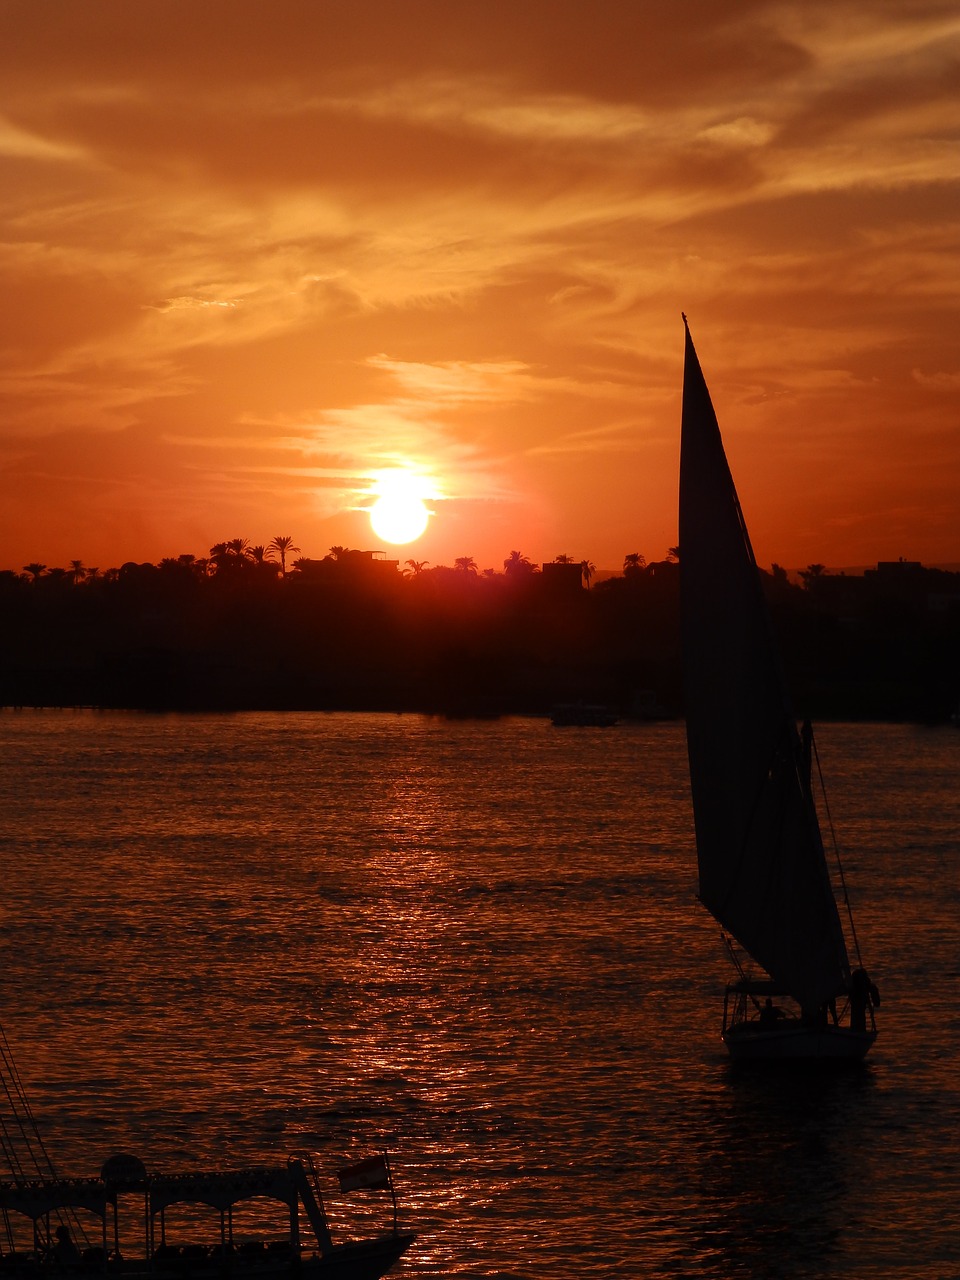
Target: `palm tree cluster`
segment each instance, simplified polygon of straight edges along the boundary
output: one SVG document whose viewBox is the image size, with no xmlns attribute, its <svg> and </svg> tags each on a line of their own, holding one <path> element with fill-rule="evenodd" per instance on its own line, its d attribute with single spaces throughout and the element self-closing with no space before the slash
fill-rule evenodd
<svg viewBox="0 0 960 1280">
<path fill-rule="evenodd" d="M 630 659 L 622 637 L 633 602 L 618 599 L 606 583 L 587 592 L 594 565 L 566 554 L 539 566 L 520 550 L 511 551 L 500 570 L 481 569 L 475 556 L 461 555 L 449 566 L 411 557 L 406 564 L 337 544 L 319 558 L 302 557 L 290 534 L 260 545 L 240 536 L 216 542 L 202 558 L 187 553 L 152 564 L 129 562 L 93 576 L 79 560 L 60 572 L 33 562 L 21 574 L 0 572 L 0 613 L 8 624 L 0 634 L 0 705 L 82 702 L 113 706 L 243 707 L 247 706 L 543 709 L 556 699 L 618 697 L 639 678 L 635 666 L 670 668 L 677 645 L 664 641 L 663 655 L 637 650 L 639 659 Z M 666 599 L 669 583 L 650 583 Z"/>
<path fill-rule="evenodd" d="M 74 560 L 64 569 L 31 562 L 19 573 L 0 570 L 0 705 L 93 705 L 209 708 L 268 707 L 468 711 L 543 710 L 553 702 L 586 699 L 628 708 L 639 691 L 654 691 L 661 706 L 681 705 L 678 623 L 679 549 L 652 563 L 638 551 L 625 554 L 621 572 L 595 581 L 595 565 L 565 553 L 538 567 L 520 550 L 509 552 L 500 571 L 480 570 L 474 556 L 458 556 L 450 567 L 411 557 L 404 565 L 338 544 L 317 560 L 302 557 L 288 534 L 261 546 L 237 537 L 214 544 L 206 557 L 183 555 L 101 571 Z M 794 689 L 809 692 L 829 714 L 937 715 L 957 707 L 956 654 L 960 648 L 960 575 L 905 565 L 898 574 L 844 577 L 812 564 L 797 583 L 777 565 L 763 577 Z M 945 602 L 939 611 L 929 610 L 930 597 Z"/>
<path fill-rule="evenodd" d="M 232 575 L 252 568 L 265 577 L 273 575 L 285 580 L 290 574 L 310 569 L 320 563 L 347 564 L 361 553 L 341 545 L 333 545 L 320 562 L 305 558 L 291 559 L 302 550 L 293 543 L 293 535 L 277 535 L 267 544 L 252 544 L 247 538 L 237 537 L 215 543 L 204 558 L 189 553 L 163 558 L 156 567 L 165 572 L 187 574 L 200 578 Z M 53 567 L 37 562 L 24 565 L 21 572 L 34 582 L 42 578 L 76 584 L 87 581 L 116 581 L 126 571 L 141 567 L 132 562 L 104 570 L 85 567 L 81 560 L 72 560 L 68 569 Z M 513 550 L 503 562 L 502 576 L 514 581 L 522 581 L 538 574 L 539 569 L 532 559 L 518 550 Z M 475 557 L 467 555 L 455 558 L 452 569 L 465 577 L 491 578 L 501 576 L 493 569 L 480 570 Z M 559 553 L 552 562 L 559 565 L 579 564 L 583 584 L 588 590 L 596 571 L 596 564 L 588 558 L 577 561 L 568 554 Z M 406 559 L 402 576 L 418 578 L 432 568 L 435 572 L 446 573 L 445 565 L 432 566 L 429 560 Z M 645 557 L 634 552 L 624 558 L 624 573 L 633 572 L 646 566 Z"/>
<path fill-rule="evenodd" d="M 197 557 L 189 553 L 161 559 L 157 568 L 169 572 L 179 571 L 189 573 L 201 578 L 252 566 L 262 570 L 272 570 L 282 578 L 288 575 L 287 556 L 299 552 L 300 548 L 294 545 L 292 535 L 276 535 L 268 545 L 251 545 L 248 539 L 240 537 L 216 543 L 210 549 L 208 557 Z M 55 580 L 64 579 L 76 585 L 81 582 L 98 580 L 115 581 L 132 562 L 102 571 L 96 567 L 86 567 L 78 558 L 70 561 L 69 569 L 53 567 L 37 562 L 24 565 L 22 572 L 35 582 L 42 577 Z"/>
</svg>

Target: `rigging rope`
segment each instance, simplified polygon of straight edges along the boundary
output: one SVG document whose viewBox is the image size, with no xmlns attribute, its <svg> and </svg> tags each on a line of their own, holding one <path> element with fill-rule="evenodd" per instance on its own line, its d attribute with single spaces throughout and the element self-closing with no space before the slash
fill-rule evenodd
<svg viewBox="0 0 960 1280">
<path fill-rule="evenodd" d="M 862 967 L 862 961 L 858 939 L 841 859 L 839 845 L 829 805 L 817 744 L 811 728 L 811 740 L 814 758 L 816 763 L 820 792 L 828 825 L 849 925 L 858 967 Z"/>
<path fill-rule="evenodd" d="M 54 1166 L 45 1148 L 39 1129 L 28 1100 L 4 1030 L 0 1023 L 0 1074 L 9 1105 L 10 1114 L 21 1134 L 24 1149 L 38 1177 L 57 1176 Z M 5 1144 L 5 1153 L 15 1177 L 25 1177 L 25 1171 L 11 1139 L 5 1122 L 3 1128 L 9 1147 Z"/>
<path fill-rule="evenodd" d="M 0 1148 L 14 1181 L 24 1182 L 34 1175 L 42 1180 L 58 1178 L 57 1172 L 44 1144 L 38 1125 L 28 1099 L 4 1029 L 0 1023 L 0 1080 L 8 1105 L 0 1114 Z M 54 1211 L 58 1220 L 62 1223 L 69 1219 L 75 1233 L 85 1244 L 89 1243 L 83 1224 L 74 1210 L 67 1206 Z M 14 1248 L 13 1229 L 8 1213 L 4 1210 L 4 1230 L 10 1250 Z M 20 1154 L 21 1149 L 26 1157 L 27 1168 Z M 34 1230 L 39 1231 L 40 1224 L 37 1220 Z M 17 1141 L 16 1131 L 19 1131 L 20 1141 Z M 44 1243 L 49 1248 L 49 1236 Z"/>
</svg>

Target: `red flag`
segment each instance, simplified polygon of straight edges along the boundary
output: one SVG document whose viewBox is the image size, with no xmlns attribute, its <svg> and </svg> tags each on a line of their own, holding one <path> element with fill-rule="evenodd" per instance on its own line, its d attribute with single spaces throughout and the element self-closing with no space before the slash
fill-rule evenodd
<svg viewBox="0 0 960 1280">
<path fill-rule="evenodd" d="M 389 1172 L 385 1156 L 381 1154 L 338 1171 L 338 1175 L 341 1191 L 346 1192 L 358 1189 L 377 1189 L 389 1186 L 390 1182 Z"/>
</svg>

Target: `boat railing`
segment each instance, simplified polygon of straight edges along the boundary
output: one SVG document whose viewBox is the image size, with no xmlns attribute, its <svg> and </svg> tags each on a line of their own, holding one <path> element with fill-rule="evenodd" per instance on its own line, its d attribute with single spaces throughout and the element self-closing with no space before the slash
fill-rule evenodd
<svg viewBox="0 0 960 1280">
<path fill-rule="evenodd" d="M 764 1028 L 766 1016 L 792 1024 L 802 1023 L 806 1027 L 835 1026 L 843 1027 L 852 1025 L 851 999 L 848 994 L 842 1001 L 830 1001 L 822 1007 L 816 1019 L 807 1019 L 796 1004 L 793 997 L 778 984 L 771 980 L 742 978 L 725 988 L 723 1011 L 722 1034 L 739 1027 Z M 871 1033 L 877 1031 L 873 1005 L 868 1003 L 865 1012 Z M 767 1002 L 786 1001 L 786 1008 L 776 1005 L 770 1011 Z"/>
</svg>

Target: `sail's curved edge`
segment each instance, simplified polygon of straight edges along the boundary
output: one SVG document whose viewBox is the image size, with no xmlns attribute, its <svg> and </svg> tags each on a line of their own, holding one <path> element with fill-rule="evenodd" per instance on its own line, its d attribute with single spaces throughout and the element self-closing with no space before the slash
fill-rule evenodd
<svg viewBox="0 0 960 1280">
<path fill-rule="evenodd" d="M 756 961 L 806 1008 L 820 1007 L 845 989 L 849 966 L 839 916 L 830 883 L 815 811 L 805 782 L 801 748 L 758 571 L 706 383 L 686 324 L 681 443 L 679 536 L 682 628 L 688 746 L 700 875 L 700 897 L 707 909 Z"/>
</svg>

